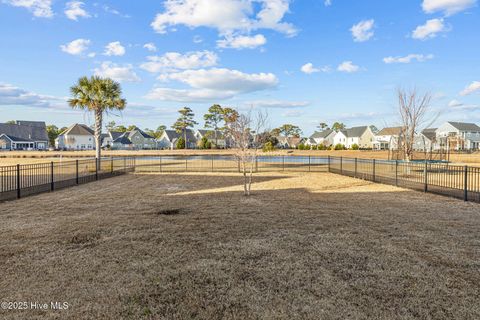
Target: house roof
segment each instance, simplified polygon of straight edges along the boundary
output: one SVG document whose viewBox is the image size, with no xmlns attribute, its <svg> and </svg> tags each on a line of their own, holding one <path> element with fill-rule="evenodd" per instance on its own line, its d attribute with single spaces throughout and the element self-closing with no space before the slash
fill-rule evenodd
<svg viewBox="0 0 480 320">
<path fill-rule="evenodd" d="M 181 137 L 183 137 L 183 132 L 179 133 L 175 130 L 165 130 L 164 133 L 167 136 L 168 140 L 172 142 L 177 139 Z M 193 130 L 189 129 L 187 129 L 186 132 L 187 135 L 187 139 L 189 142 L 196 141 Z"/>
<path fill-rule="evenodd" d="M 15 124 L 22 125 L 30 126 L 35 127 L 45 128 L 46 126 L 45 122 L 41 121 L 29 121 L 21 120 L 17 120 L 16 119 Z"/>
<path fill-rule="evenodd" d="M 325 138 L 330 135 L 334 131 L 330 129 L 326 129 L 326 130 L 318 132 L 313 132 L 315 133 L 311 135 L 310 138 L 314 139 Z"/>
<path fill-rule="evenodd" d="M 447 122 L 458 130 L 463 131 L 471 131 L 480 132 L 480 127 L 473 123 L 454 122 Z"/>
<path fill-rule="evenodd" d="M 34 125 L 25 124 L 25 122 L 22 124 L 12 124 L 0 123 L 0 134 L 3 134 L 20 139 L 23 141 L 49 141 L 46 129 L 44 122 L 42 127 L 39 122 Z"/>
<path fill-rule="evenodd" d="M 144 138 L 150 139 L 154 139 L 154 137 L 153 137 L 142 130 L 138 128 L 136 128 L 127 133 L 130 140 L 131 138 L 135 133 L 136 132 L 140 133 Z"/>
<path fill-rule="evenodd" d="M 347 137 L 358 137 L 362 136 L 364 132 L 368 129 L 368 126 L 361 126 L 359 127 L 353 127 L 348 129 L 342 130 L 340 131 Z"/>
<path fill-rule="evenodd" d="M 63 132 L 62 131 L 61 135 L 84 135 L 88 136 L 90 135 L 94 135 L 94 131 L 89 127 L 86 125 L 77 123 L 71 126 Z"/>
<path fill-rule="evenodd" d="M 21 138 L 5 134 L 0 134 L 0 138 L 2 136 L 6 137 L 13 142 L 34 142 L 34 140 L 26 138 Z"/>
<path fill-rule="evenodd" d="M 198 131 L 202 137 L 206 137 L 204 136 L 209 135 L 210 138 L 214 138 L 215 136 L 215 130 L 208 130 L 200 129 L 196 131 Z M 224 136 L 222 132 L 218 130 L 217 131 L 217 138 L 220 139 L 224 139 Z"/>
<path fill-rule="evenodd" d="M 376 135 L 379 136 L 396 135 L 400 135 L 403 129 L 403 127 L 386 127 L 379 131 Z"/>
<path fill-rule="evenodd" d="M 125 145 L 129 145 L 132 144 L 131 140 L 127 137 L 128 133 L 129 132 L 126 132 L 113 141 L 113 143 L 121 144 Z"/>
<path fill-rule="evenodd" d="M 109 131 L 109 135 L 111 136 L 112 140 L 114 140 L 118 138 L 124 134 L 124 132 L 116 131 Z"/>
<path fill-rule="evenodd" d="M 435 140 L 436 138 L 436 132 L 437 128 L 429 128 L 422 130 L 422 134 L 431 141 Z"/>
</svg>

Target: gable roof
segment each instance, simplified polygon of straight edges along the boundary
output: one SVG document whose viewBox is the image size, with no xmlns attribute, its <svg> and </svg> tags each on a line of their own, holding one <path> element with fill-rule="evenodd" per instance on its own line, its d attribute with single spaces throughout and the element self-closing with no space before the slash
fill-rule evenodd
<svg viewBox="0 0 480 320">
<path fill-rule="evenodd" d="M 422 130 L 422 134 L 431 141 L 434 141 L 436 138 L 436 132 L 437 128 L 429 128 Z"/>
<path fill-rule="evenodd" d="M 11 138 L 13 137 L 21 140 L 22 141 L 49 141 L 48 136 L 46 130 L 45 123 L 36 122 L 35 125 L 23 124 L 12 124 L 0 123 L 0 134 L 4 134 L 9 136 Z"/>
<path fill-rule="evenodd" d="M 154 139 L 155 138 L 151 136 L 142 130 L 138 128 L 136 128 L 128 132 L 125 132 L 128 134 L 128 138 L 131 139 L 133 135 L 137 132 L 141 134 L 144 138 L 150 139 Z"/>
<path fill-rule="evenodd" d="M 61 135 L 85 135 L 87 136 L 94 135 L 94 131 L 89 127 L 86 125 L 77 123 L 71 126 L 63 132 L 62 131 Z"/>
<path fill-rule="evenodd" d="M 325 138 L 329 136 L 330 134 L 334 132 L 332 129 L 326 129 L 326 130 L 318 132 L 317 131 L 313 133 L 310 137 L 310 138 L 314 139 Z"/>
<path fill-rule="evenodd" d="M 347 137 L 361 137 L 368 128 L 368 126 L 361 126 L 359 127 L 353 127 L 348 129 L 342 130 L 340 131 Z"/>
<path fill-rule="evenodd" d="M 2 133 L 4 134 L 0 134 L 0 137 L 6 137 L 13 142 L 34 142 L 34 140 L 27 138 L 21 138 L 9 135 Z"/>
<path fill-rule="evenodd" d="M 212 139 L 215 137 L 215 130 L 210 130 L 200 129 L 196 131 L 198 131 L 202 137 L 206 137 L 204 136 L 209 135 L 208 137 Z M 224 139 L 224 137 L 223 133 L 219 130 L 217 130 L 217 138 L 220 139 Z"/>
<path fill-rule="evenodd" d="M 396 135 L 400 135 L 403 129 L 403 127 L 386 127 L 379 131 L 376 135 L 379 136 Z"/>
<path fill-rule="evenodd" d="M 463 131 L 471 131 L 480 132 L 480 127 L 473 123 L 454 122 L 446 122 L 448 123 L 458 130 Z"/>
<path fill-rule="evenodd" d="M 109 131 L 109 135 L 111 136 L 112 140 L 115 140 L 124 134 L 124 132 L 118 131 Z"/>
<path fill-rule="evenodd" d="M 127 137 L 128 133 L 129 132 L 126 132 L 120 136 L 113 141 L 113 143 L 121 144 L 125 145 L 129 145 L 132 144 L 131 140 Z"/>
<path fill-rule="evenodd" d="M 164 134 L 167 136 L 168 140 L 172 142 L 181 137 L 183 137 L 183 132 L 179 133 L 175 130 L 164 130 Z M 193 130 L 189 129 L 187 129 L 186 132 L 187 136 L 187 140 L 190 142 L 196 141 Z"/>
</svg>

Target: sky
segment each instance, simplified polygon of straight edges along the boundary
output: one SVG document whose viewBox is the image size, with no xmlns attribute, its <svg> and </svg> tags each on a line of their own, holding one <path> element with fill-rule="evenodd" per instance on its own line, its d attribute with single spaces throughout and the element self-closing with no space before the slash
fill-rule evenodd
<svg viewBox="0 0 480 320">
<path fill-rule="evenodd" d="M 246 111 L 252 108 L 267 110 L 271 129 L 288 122 L 300 126 L 307 136 L 322 122 L 342 121 L 349 127 L 360 125 L 374 125 L 379 128 L 398 125 L 396 92 L 398 88 L 432 94 L 431 110 L 428 116 L 432 126 L 448 120 L 480 123 L 480 11 L 478 0 L 177 0 L 123 1 L 0 0 L 0 122 L 11 120 L 39 120 L 62 127 L 77 123 L 94 124 L 93 116 L 83 111 L 73 110 L 68 107 L 69 89 L 82 76 L 96 75 L 111 78 L 121 83 L 128 106 L 123 112 L 110 112 L 105 121 L 153 129 L 161 125 L 171 126 L 177 117 L 177 110 L 185 106 L 192 108 L 200 127 L 204 126 L 203 115 L 213 103 Z"/>
</svg>

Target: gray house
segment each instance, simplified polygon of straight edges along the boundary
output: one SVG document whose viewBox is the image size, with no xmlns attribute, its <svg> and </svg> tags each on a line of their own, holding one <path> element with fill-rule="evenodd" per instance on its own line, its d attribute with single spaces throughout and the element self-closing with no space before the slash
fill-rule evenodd
<svg viewBox="0 0 480 320">
<path fill-rule="evenodd" d="M 161 136 L 157 141 L 157 145 L 159 149 L 176 149 L 176 145 L 179 138 L 183 138 L 185 133 L 179 133 L 175 130 L 165 130 Z M 186 134 L 187 138 L 186 145 L 188 149 L 195 149 L 197 146 L 197 140 L 194 131 L 190 129 L 186 129 Z"/>
<path fill-rule="evenodd" d="M 123 133 L 115 132 L 109 132 L 112 141 L 111 145 L 112 149 L 123 150 L 147 150 L 156 149 L 157 145 L 155 138 L 151 136 L 139 128 L 134 129 Z"/>
<path fill-rule="evenodd" d="M 12 124 L 0 123 L 0 150 L 46 150 L 48 147 L 48 134 L 47 134 L 45 122 L 29 121 L 16 121 Z"/>
</svg>

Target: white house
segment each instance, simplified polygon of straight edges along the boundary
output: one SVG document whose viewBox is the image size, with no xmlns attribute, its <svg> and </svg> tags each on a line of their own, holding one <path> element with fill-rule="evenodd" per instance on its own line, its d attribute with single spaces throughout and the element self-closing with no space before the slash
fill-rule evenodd
<svg viewBox="0 0 480 320">
<path fill-rule="evenodd" d="M 55 141 L 55 145 L 57 149 L 76 150 L 95 150 L 95 144 L 94 131 L 86 125 L 82 124 L 74 124 L 66 130 L 59 135 Z"/>
<path fill-rule="evenodd" d="M 185 133 L 179 133 L 174 130 L 165 130 L 157 141 L 157 147 L 160 149 L 176 149 L 176 145 L 179 138 L 183 138 Z M 186 129 L 187 141 L 187 149 L 195 149 L 197 141 L 194 131 L 190 129 Z"/>
<path fill-rule="evenodd" d="M 217 130 L 216 133 L 216 139 L 215 136 L 215 131 L 213 130 L 203 130 L 201 129 L 196 131 L 194 135 L 195 135 L 196 140 L 199 141 L 203 138 L 207 138 L 209 142 L 214 146 L 216 142 L 217 143 L 216 147 L 219 148 L 225 148 L 226 146 L 226 140 L 222 132 Z"/>
<path fill-rule="evenodd" d="M 347 148 L 351 148 L 354 144 L 358 145 L 360 149 L 369 149 L 373 148 L 373 143 L 375 136 L 370 127 L 368 126 L 362 126 L 358 127 L 355 127 L 339 131 L 335 135 L 333 141 L 333 145 L 342 144 Z"/>
<path fill-rule="evenodd" d="M 478 150 L 480 147 L 480 127 L 473 123 L 451 122 L 447 122 L 442 125 L 436 130 L 436 135 L 437 141 L 442 149 L 451 150 Z"/>
<path fill-rule="evenodd" d="M 315 132 L 310 136 L 308 144 L 312 144 L 317 145 L 323 144 L 325 146 L 329 146 L 333 144 L 334 144 L 334 138 L 336 134 L 335 130 L 327 129 L 319 132 Z"/>
<path fill-rule="evenodd" d="M 414 145 L 414 150 L 416 151 L 429 152 L 436 150 L 438 150 L 439 147 L 437 143 L 436 132 L 437 128 L 428 128 L 423 130 L 421 130 L 423 131 L 419 134 L 415 136 Z"/>
<path fill-rule="evenodd" d="M 399 140 L 402 133 L 402 127 L 386 127 L 379 131 L 375 136 L 373 144 L 373 149 L 378 150 L 397 150 L 399 146 Z"/>
</svg>

